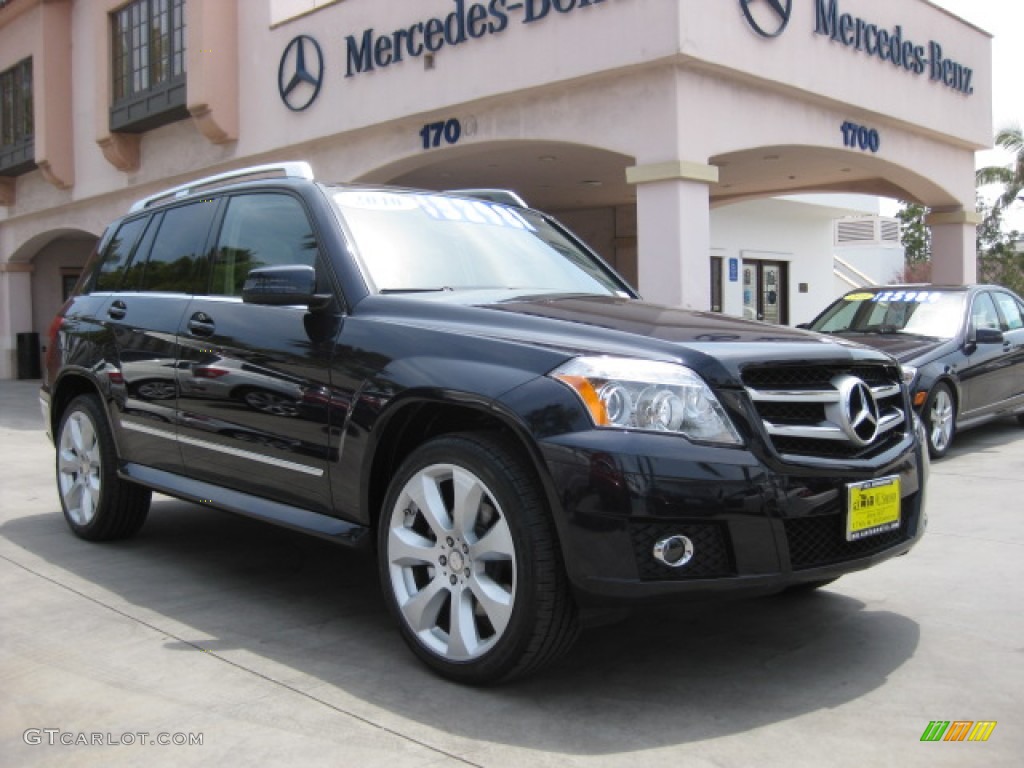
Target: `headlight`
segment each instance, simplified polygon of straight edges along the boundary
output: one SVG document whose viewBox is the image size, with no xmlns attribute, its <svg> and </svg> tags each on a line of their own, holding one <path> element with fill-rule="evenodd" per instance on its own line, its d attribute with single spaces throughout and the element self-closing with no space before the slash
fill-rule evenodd
<svg viewBox="0 0 1024 768">
<path fill-rule="evenodd" d="M 683 434 L 692 440 L 738 445 L 742 442 L 717 399 L 701 378 L 693 371 L 680 365 L 651 361 L 606 357 L 582 357 L 571 360 L 548 374 L 571 387 L 581 399 L 596 426 Z"/>
<path fill-rule="evenodd" d="M 901 368 L 903 383 L 909 388 L 913 383 L 917 375 L 918 368 L 912 366 L 902 365 Z"/>
</svg>

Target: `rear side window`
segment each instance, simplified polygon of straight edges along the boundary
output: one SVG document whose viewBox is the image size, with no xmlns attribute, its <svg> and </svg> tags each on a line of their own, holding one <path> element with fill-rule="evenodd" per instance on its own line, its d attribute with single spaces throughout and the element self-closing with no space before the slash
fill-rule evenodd
<svg viewBox="0 0 1024 768">
<path fill-rule="evenodd" d="M 147 235 L 143 245 L 139 248 L 121 289 L 128 290 L 160 292 L 189 293 L 194 291 L 203 266 L 205 245 L 216 208 L 215 202 L 203 201 L 167 210 Z"/>
<path fill-rule="evenodd" d="M 133 251 L 149 219 L 144 217 L 125 222 L 122 224 L 106 249 L 103 261 L 96 279 L 94 290 L 99 291 L 115 291 L 120 290 Z"/>
<path fill-rule="evenodd" d="M 260 267 L 290 265 L 316 266 L 318 247 L 309 219 L 303 206 L 298 199 L 286 194 L 276 193 L 256 193 L 236 196 L 230 199 L 216 247 L 210 292 L 216 295 L 241 296 L 242 287 L 250 270 Z"/>
</svg>

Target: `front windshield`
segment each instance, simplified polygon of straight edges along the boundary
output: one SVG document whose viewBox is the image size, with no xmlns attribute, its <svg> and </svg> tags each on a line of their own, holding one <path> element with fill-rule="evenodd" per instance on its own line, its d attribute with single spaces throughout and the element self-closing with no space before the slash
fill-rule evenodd
<svg viewBox="0 0 1024 768">
<path fill-rule="evenodd" d="M 436 194 L 381 191 L 340 190 L 331 195 L 354 241 L 354 251 L 374 290 L 380 293 L 406 293 L 423 291 L 512 290 L 521 295 L 541 293 L 566 293 L 628 296 L 624 286 L 594 258 L 533 212 L 487 201 L 463 199 Z"/>
<path fill-rule="evenodd" d="M 810 326 L 812 330 L 827 333 L 856 333 L 875 334 L 898 333 L 945 339 L 953 339 L 961 326 L 966 295 L 961 292 L 947 292 L 924 290 L 893 290 L 877 292 L 854 292 L 846 295 Z"/>
</svg>

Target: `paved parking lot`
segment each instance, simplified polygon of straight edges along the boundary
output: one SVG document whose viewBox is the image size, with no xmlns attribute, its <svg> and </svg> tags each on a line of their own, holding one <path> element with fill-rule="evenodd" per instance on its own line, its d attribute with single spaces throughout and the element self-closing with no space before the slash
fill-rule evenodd
<svg viewBox="0 0 1024 768">
<path fill-rule="evenodd" d="M 841 580 L 819 594 L 646 611 L 623 623 L 587 632 L 567 660 L 538 678 L 489 691 L 462 688 L 432 676 L 407 652 L 383 607 L 372 564 L 315 539 L 160 496 L 141 535 L 129 542 L 101 546 L 76 540 L 66 528 L 53 484 L 53 450 L 42 432 L 35 382 L 0 382 L 0 766 L 234 765 L 551 766 L 1017 766 L 1024 752 L 1024 432 L 1012 419 L 963 434 L 948 459 L 933 465 L 926 539 L 908 556 Z M 931 720 L 997 721 L 987 743 L 921 743 L 921 735 Z"/>
</svg>

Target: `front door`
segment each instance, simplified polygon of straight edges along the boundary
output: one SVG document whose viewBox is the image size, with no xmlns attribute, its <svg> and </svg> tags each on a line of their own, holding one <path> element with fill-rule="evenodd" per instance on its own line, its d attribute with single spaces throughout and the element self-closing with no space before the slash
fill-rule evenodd
<svg viewBox="0 0 1024 768">
<path fill-rule="evenodd" d="M 788 324 L 788 295 L 786 287 L 788 283 L 787 266 L 785 262 L 744 259 L 742 268 L 743 284 L 743 316 L 748 319 L 754 319 L 776 324 Z"/>
<path fill-rule="evenodd" d="M 249 305 L 241 300 L 242 286 L 251 268 L 281 265 L 318 265 L 319 246 L 302 201 L 288 193 L 267 191 L 229 197 L 216 244 L 208 295 L 194 297 L 184 314 L 179 331 L 182 358 L 177 370 L 180 441 L 185 473 L 194 478 L 316 512 L 329 513 L 331 509 L 328 472 L 330 443 L 325 395 L 330 385 L 330 360 L 339 323 L 317 321 L 305 307 Z"/>
</svg>

